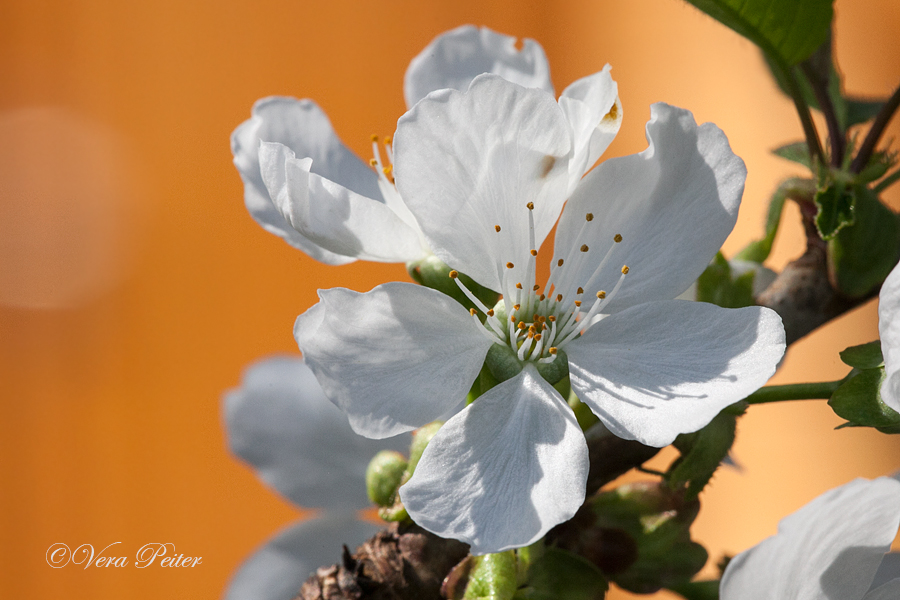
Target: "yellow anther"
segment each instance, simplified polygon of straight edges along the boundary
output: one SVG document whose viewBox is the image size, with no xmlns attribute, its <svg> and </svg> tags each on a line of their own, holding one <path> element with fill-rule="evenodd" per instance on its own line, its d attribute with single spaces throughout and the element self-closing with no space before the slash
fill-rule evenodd
<svg viewBox="0 0 900 600">
<path fill-rule="evenodd" d="M 471 316 L 475 316 L 477 312 L 475 308 L 470 308 L 470 310 L 469 311 Z"/>
<path fill-rule="evenodd" d="M 621 270 L 621 271 L 623 275 L 628 274 L 630 270 L 628 266 L 626 265 L 624 265 Z"/>
<path fill-rule="evenodd" d="M 540 314 L 537 318 L 537 321 L 542 323 L 547 320 L 545 316 L 540 316 Z"/>
<path fill-rule="evenodd" d="M 593 220 L 594 216 L 592 213 L 587 213 L 585 219 L 589 222 Z"/>
<path fill-rule="evenodd" d="M 518 284 L 517 282 L 515 287 L 520 290 L 524 288 L 520 282 Z"/>
<path fill-rule="evenodd" d="M 500 232 L 501 230 L 501 226 L 499 225 L 495 225 L 494 227 L 496 232 Z"/>
<path fill-rule="evenodd" d="M 523 330 L 526 329 L 527 325 L 526 327 L 525 323 L 520 321 L 517 326 L 519 330 Z"/>
<path fill-rule="evenodd" d="M 510 317 L 510 322 L 515 323 L 516 321 L 516 317 L 517 316 L 513 315 L 511 316 Z"/>
<path fill-rule="evenodd" d="M 388 165 L 382 169 L 385 175 L 389 175 L 392 173 L 392 169 L 393 169 L 392 165 Z"/>
<path fill-rule="evenodd" d="M 458 271 L 454 270 L 452 270 L 449 272 L 449 276 L 451 279 L 455 279 L 457 278 L 459 274 Z"/>
<path fill-rule="evenodd" d="M 385 136 L 384 142 L 387 146 L 388 145 L 392 144 L 392 138 L 391 136 L 387 136 L 386 138 Z"/>
<path fill-rule="evenodd" d="M 369 165 L 372 167 L 376 167 L 377 165 L 377 161 L 375 158 L 371 158 L 369 161 Z"/>
<path fill-rule="evenodd" d="M 530 339 L 534 338 L 535 334 L 533 332 L 529 331 L 528 335 L 527 333 L 527 338 Z"/>
<path fill-rule="evenodd" d="M 576 307 L 580 307 L 582 303 L 580 300 L 575 300 L 574 303 Z"/>
<path fill-rule="evenodd" d="M 588 252 L 589 248 L 586 244 L 585 244 L 581 246 L 580 251 L 583 252 Z"/>
<path fill-rule="evenodd" d="M 535 341 L 539 341 L 541 339 L 542 335 L 541 333 L 536 333 L 534 336 Z"/>
<path fill-rule="evenodd" d="M 557 294 L 556 298 L 557 302 L 561 302 L 563 298 L 563 295 L 561 294 Z"/>
<path fill-rule="evenodd" d="M 515 304 L 513 307 L 515 311 L 518 311 L 520 309 L 521 305 L 519 304 Z"/>
<path fill-rule="evenodd" d="M 508 262 L 507 261 L 506 266 L 508 269 L 512 269 L 514 268 L 514 264 L 512 262 Z"/>
<path fill-rule="evenodd" d="M 379 138 L 380 137 L 376 134 L 372 134 L 370 137 L 371 141 L 374 142 L 378 142 Z"/>
<path fill-rule="evenodd" d="M 580 295 L 584 293 L 584 289 L 581 287 L 579 287 L 576 292 L 579 296 Z"/>
<path fill-rule="evenodd" d="M 550 347 L 548 350 L 549 354 L 554 355 L 556 355 L 558 351 L 559 350 L 555 347 Z"/>
<path fill-rule="evenodd" d="M 616 234 L 614 237 L 614 241 L 615 243 L 619 243 L 621 242 L 623 238 L 621 234 Z"/>
<path fill-rule="evenodd" d="M 542 323 L 542 330 L 545 330 L 549 328 L 549 327 L 546 323 Z"/>
<path fill-rule="evenodd" d="M 488 315 L 486 316 L 493 317 L 495 313 L 496 312 L 492 309 L 489 309 L 486 314 Z"/>
<path fill-rule="evenodd" d="M 533 249 L 531 250 L 530 251 L 531 255 L 536 257 L 538 253 L 537 254 L 537 250 Z"/>
<path fill-rule="evenodd" d="M 545 294 L 541 294 L 539 297 L 540 302 L 541 301 L 544 301 L 546 297 Z"/>
<path fill-rule="evenodd" d="M 532 321 L 536 323 L 537 322 L 539 322 L 540 315 L 539 315 L 536 313 L 532 315 Z"/>
<path fill-rule="evenodd" d="M 526 205 L 529 210 L 533 210 L 534 209 L 534 205 L 533 202 L 528 202 Z"/>
<path fill-rule="evenodd" d="M 557 321 L 556 316 L 552 315 L 551 314 L 548 318 L 548 319 L 551 323 Z"/>
<path fill-rule="evenodd" d="M 596 296 L 600 299 L 604 299 L 606 296 L 607 295 L 605 291 L 601 290 L 597 292 Z"/>
<path fill-rule="evenodd" d="M 559 259 L 557 262 L 557 266 L 560 267 L 564 264 L 564 260 L 563 259 Z"/>
<path fill-rule="evenodd" d="M 533 291 L 537 291 L 540 287 L 540 285 L 535 284 L 533 287 Z"/>
</svg>

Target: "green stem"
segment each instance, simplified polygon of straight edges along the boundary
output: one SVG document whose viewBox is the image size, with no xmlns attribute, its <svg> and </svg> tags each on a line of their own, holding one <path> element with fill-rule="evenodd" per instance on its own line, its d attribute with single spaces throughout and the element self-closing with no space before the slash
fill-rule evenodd
<svg viewBox="0 0 900 600">
<path fill-rule="evenodd" d="M 845 380 L 836 380 L 838 381 L 764 386 L 743 400 L 750 404 L 760 404 L 792 400 L 828 399 Z"/>
<path fill-rule="evenodd" d="M 796 107 L 804 132 L 814 167 L 817 163 L 822 166 L 827 165 L 824 154 L 809 107 L 798 84 L 792 68 L 783 63 L 780 59 L 772 57 L 772 61 L 782 73 L 789 93 Z"/>
</svg>

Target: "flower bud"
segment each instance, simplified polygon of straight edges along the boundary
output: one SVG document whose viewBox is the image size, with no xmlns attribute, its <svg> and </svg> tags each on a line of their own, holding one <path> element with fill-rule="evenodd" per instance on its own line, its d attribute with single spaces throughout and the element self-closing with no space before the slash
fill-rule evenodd
<svg viewBox="0 0 900 600">
<path fill-rule="evenodd" d="M 413 280 L 422 285 L 442 292 L 452 297 L 468 309 L 476 308 L 460 289 L 457 284 L 450 276 L 451 268 L 436 257 L 432 255 L 419 261 L 407 263 L 407 270 Z M 499 295 L 495 292 L 478 284 L 465 274 L 457 275 L 463 285 L 488 307 L 496 303 Z"/>
<path fill-rule="evenodd" d="M 398 452 L 389 450 L 384 450 L 377 453 L 370 462 L 366 471 L 366 487 L 369 498 L 378 505 L 384 507 L 393 506 L 397 492 L 408 464 L 406 458 Z"/>
</svg>

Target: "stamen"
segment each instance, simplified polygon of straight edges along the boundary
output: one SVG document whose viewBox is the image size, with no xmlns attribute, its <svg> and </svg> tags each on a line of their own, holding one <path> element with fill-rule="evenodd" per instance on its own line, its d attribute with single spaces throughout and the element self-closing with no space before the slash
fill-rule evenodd
<svg viewBox="0 0 900 600">
<path fill-rule="evenodd" d="M 500 232 L 501 230 L 501 226 L 499 225 L 495 225 L 494 227 L 496 232 Z"/>
<path fill-rule="evenodd" d="M 534 210 L 534 206 L 533 202 L 528 202 L 526 205 L 526 207 L 530 210 Z"/>
<path fill-rule="evenodd" d="M 518 311 L 521 307 L 521 305 L 519 304 L 515 304 L 513 307 L 515 311 Z"/>
<path fill-rule="evenodd" d="M 391 145 L 392 143 L 392 138 L 391 136 L 387 136 L 386 138 L 385 136 L 384 143 L 386 145 Z"/>
<path fill-rule="evenodd" d="M 543 302 L 546 298 L 545 294 L 541 294 L 539 297 L 539 301 Z"/>
<path fill-rule="evenodd" d="M 584 289 L 581 287 L 580 286 L 577 290 L 576 294 L 579 295 L 583 294 L 584 293 Z"/>
<path fill-rule="evenodd" d="M 550 354 L 555 356 L 557 354 L 558 350 L 558 348 L 556 347 L 551 347 L 547 350 Z"/>
<path fill-rule="evenodd" d="M 478 313 L 477 312 L 475 308 L 470 308 L 469 313 L 470 311 L 470 315 L 474 316 Z"/>
<path fill-rule="evenodd" d="M 459 274 L 458 271 L 454 270 L 452 270 L 449 272 L 449 276 L 451 279 L 455 279 L 457 278 Z"/>
<path fill-rule="evenodd" d="M 534 333 L 534 338 L 536 341 L 540 341 L 542 337 L 542 334 L 540 333 L 536 333 L 535 335 Z"/>
<path fill-rule="evenodd" d="M 519 290 L 522 290 L 523 288 L 521 282 L 517 282 L 515 287 Z"/>
<path fill-rule="evenodd" d="M 563 298 L 563 295 L 561 294 L 557 294 L 556 299 L 557 302 L 561 302 Z M 552 316 L 551 318 L 553 318 Z"/>
<path fill-rule="evenodd" d="M 506 264 L 506 268 L 508 269 L 512 269 L 514 268 L 514 264 L 511 262 L 507 262 Z"/>
<path fill-rule="evenodd" d="M 369 161 L 369 165 L 372 167 L 377 167 L 378 162 L 375 158 L 371 158 Z"/>
<path fill-rule="evenodd" d="M 540 289 L 540 285 L 535 284 L 532 289 L 534 290 L 532 291 L 538 291 L 536 290 Z"/>
<path fill-rule="evenodd" d="M 579 300 L 575 300 L 574 303 L 576 307 L 580 307 L 582 304 L 583 303 Z"/>
<path fill-rule="evenodd" d="M 602 299 L 606 298 L 607 295 L 605 291 L 601 290 L 597 292 L 597 298 Z"/>
<path fill-rule="evenodd" d="M 374 143 L 376 143 L 379 141 L 379 137 L 377 134 L 373 134 L 370 136 L 370 140 Z"/>
<path fill-rule="evenodd" d="M 488 315 L 486 316 L 493 317 L 495 313 L 496 312 L 492 309 L 489 309 L 486 314 Z"/>
<path fill-rule="evenodd" d="M 611 256 L 616 246 L 614 245 L 610 247 L 606 254 L 589 279 L 585 287 L 589 289 L 593 286 L 605 265 Z M 616 234 L 614 241 L 617 245 L 622 239 L 621 234 Z"/>
<path fill-rule="evenodd" d="M 531 255 L 535 257 L 538 255 L 537 250 L 533 249 L 531 250 L 530 251 Z"/>
<path fill-rule="evenodd" d="M 588 252 L 589 249 L 588 245 L 584 244 L 580 247 L 580 251 L 584 253 Z"/>
<path fill-rule="evenodd" d="M 622 235 L 620 234 L 616 234 L 614 237 L 614 242 L 616 243 L 620 243 L 623 239 Z"/>
<path fill-rule="evenodd" d="M 557 262 L 557 266 L 559 267 L 563 266 L 564 262 L 564 259 L 559 259 Z"/>
<path fill-rule="evenodd" d="M 528 327 L 524 324 L 526 323 L 520 321 L 517 327 L 518 327 L 519 330 L 523 330 L 527 328 Z"/>
<path fill-rule="evenodd" d="M 594 217 L 595 216 L 591 213 L 587 213 L 585 217 L 588 222 L 592 221 Z"/>
<path fill-rule="evenodd" d="M 557 321 L 557 317 L 555 315 L 551 315 L 546 318 L 552 323 L 554 323 Z"/>
<path fill-rule="evenodd" d="M 628 274 L 630 270 L 628 266 L 624 264 L 621 270 L 622 274 L 624 275 Z"/>
</svg>

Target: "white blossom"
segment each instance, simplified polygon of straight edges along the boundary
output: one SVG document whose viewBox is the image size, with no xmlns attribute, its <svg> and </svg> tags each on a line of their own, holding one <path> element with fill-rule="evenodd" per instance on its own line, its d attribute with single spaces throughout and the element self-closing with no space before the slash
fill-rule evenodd
<svg viewBox="0 0 900 600">
<path fill-rule="evenodd" d="M 883 284 L 879 296 L 879 330 L 885 369 L 885 377 L 880 390 L 882 400 L 895 411 L 900 412 L 900 266 L 895 266 Z"/>
</svg>

